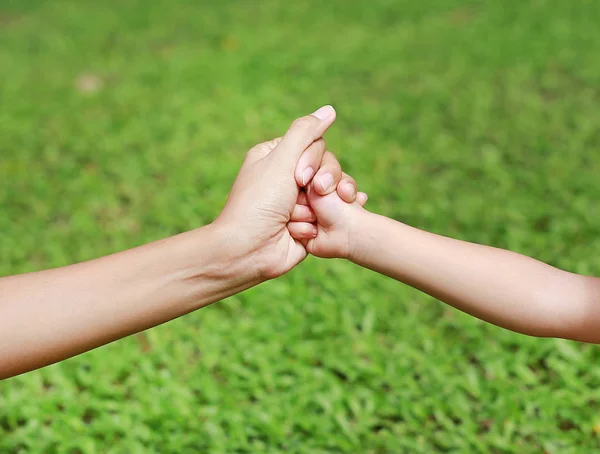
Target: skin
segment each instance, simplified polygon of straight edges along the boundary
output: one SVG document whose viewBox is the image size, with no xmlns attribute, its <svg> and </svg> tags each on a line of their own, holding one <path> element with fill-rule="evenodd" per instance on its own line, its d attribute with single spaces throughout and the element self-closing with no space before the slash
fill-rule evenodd
<svg viewBox="0 0 600 454">
<path fill-rule="evenodd" d="M 296 120 L 283 138 L 260 144 L 250 150 L 231 191 L 228 201 L 220 216 L 211 224 L 180 235 L 106 257 L 66 267 L 0 279 L 0 378 L 10 377 L 72 356 L 188 313 L 285 273 L 302 261 L 308 253 L 325 258 L 344 258 L 417 288 L 463 311 L 502 327 L 533 336 L 558 337 L 600 344 L 600 279 L 566 272 L 512 252 L 456 240 L 422 231 L 365 210 L 366 193 L 357 192 L 354 180 L 342 172 L 336 158 L 326 150 L 322 136 L 336 118 L 333 109 L 326 107 L 309 116 Z"/>
<path fill-rule="evenodd" d="M 420 290 L 460 310 L 501 327 L 532 336 L 565 338 L 585 342 L 600 343 L 600 279 L 566 272 L 525 256 L 504 250 L 457 240 L 426 232 L 365 210 L 359 202 L 345 203 L 336 192 L 323 196 L 316 191 L 318 183 L 312 182 L 309 188 L 306 201 L 316 214 L 317 237 L 305 241 L 306 251 L 319 257 L 348 259 L 357 264 L 393 278 Z"/>
<path fill-rule="evenodd" d="M 286 273 L 308 255 L 303 242 L 317 235 L 314 212 L 303 203 L 307 197 L 300 189 L 314 180 L 318 182 L 319 194 L 326 195 L 336 191 L 339 185 L 343 198 L 353 201 L 356 196 L 347 190 L 354 184 L 343 172 L 334 156 L 326 152 L 322 136 L 335 120 L 335 111 L 328 105 L 311 115 L 297 119 L 283 137 L 257 145 L 249 151 L 222 212 L 212 224 L 176 236 L 101 258 L 61 268 L 0 278 L 0 380 L 62 360 L 175 318 Z"/>
</svg>

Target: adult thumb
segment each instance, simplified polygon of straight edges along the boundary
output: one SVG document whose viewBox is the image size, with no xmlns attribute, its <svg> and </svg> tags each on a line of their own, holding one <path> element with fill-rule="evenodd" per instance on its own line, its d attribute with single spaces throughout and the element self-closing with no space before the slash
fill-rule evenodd
<svg viewBox="0 0 600 454">
<path fill-rule="evenodd" d="M 306 149 L 316 140 L 320 138 L 333 123 L 336 117 L 336 112 L 332 106 L 327 105 L 319 109 L 312 114 L 296 119 L 285 134 L 280 142 L 271 154 L 273 159 L 277 160 L 284 166 L 294 170 L 298 161 Z"/>
</svg>

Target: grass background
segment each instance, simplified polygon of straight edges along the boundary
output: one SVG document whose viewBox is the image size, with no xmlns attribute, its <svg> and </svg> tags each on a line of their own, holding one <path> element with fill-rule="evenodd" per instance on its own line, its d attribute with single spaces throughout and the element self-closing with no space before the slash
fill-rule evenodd
<svg viewBox="0 0 600 454">
<path fill-rule="evenodd" d="M 300 1 L 70 1 L 0 0 L 0 276 L 53 267 L 118 251 L 210 222 L 219 212 L 246 150 L 256 143 L 282 134 L 292 119 L 329 102 L 338 109 L 338 123 L 327 135 L 329 147 L 370 196 L 369 209 L 418 227 L 458 238 L 509 248 L 572 271 L 600 275 L 600 77 L 600 3 L 594 0 L 505 0 L 501 2 L 457 0 Z M 593 453 L 600 449 L 600 352 L 597 347 L 564 341 L 522 337 L 479 322 L 400 284 L 341 261 L 310 259 L 286 276 L 175 321 L 54 366 L 0 382 L 0 453 L 187 453 L 192 452 L 389 453 Z"/>
</svg>

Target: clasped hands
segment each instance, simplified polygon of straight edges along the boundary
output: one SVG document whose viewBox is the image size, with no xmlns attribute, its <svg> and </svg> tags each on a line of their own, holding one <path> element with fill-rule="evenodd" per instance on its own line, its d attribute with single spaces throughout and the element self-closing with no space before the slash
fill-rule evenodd
<svg viewBox="0 0 600 454">
<path fill-rule="evenodd" d="M 322 136 L 335 120 L 335 111 L 327 105 L 313 114 L 296 120 L 282 138 L 257 145 L 250 150 L 236 179 L 223 211 L 213 223 L 188 232 L 115 254 L 70 266 L 0 279 L 0 379 L 12 376 L 62 360 L 112 341 L 162 323 L 286 273 L 304 259 L 309 253 L 322 257 L 351 257 L 354 249 L 353 242 L 359 221 L 354 214 L 365 211 L 366 193 L 357 193 L 354 180 L 343 173 L 336 158 L 327 151 Z"/>
<path fill-rule="evenodd" d="M 353 251 L 353 240 L 359 229 L 357 218 L 367 200 L 367 194 L 358 191 L 354 179 L 343 172 L 335 156 L 327 150 L 322 136 L 335 120 L 336 114 L 332 106 L 325 106 L 310 115 L 296 119 L 283 137 L 256 145 L 249 151 L 238 175 L 222 212 L 212 225 L 224 234 L 223 252 L 227 257 L 226 263 L 235 264 L 236 274 L 244 274 L 247 281 L 261 281 L 277 277 L 289 271 L 298 264 L 309 254 L 325 258 L 351 258 Z"/>
<path fill-rule="evenodd" d="M 327 258 L 339 257 L 407 283 L 480 318 L 523 333 L 599 342 L 595 311 L 600 288 L 599 279 L 564 272 L 514 253 L 458 241 L 425 232 L 368 212 L 363 208 L 367 195 L 358 191 L 354 180 L 343 172 L 335 156 L 327 151 L 322 136 L 335 120 L 335 110 L 327 106 L 296 120 L 282 138 L 259 144 L 249 151 L 221 213 L 210 225 L 119 253 L 66 267 L 0 278 L 0 379 L 8 377 L 56 362 L 180 316 L 288 272 L 309 254 Z M 539 288 L 551 289 L 540 293 Z"/>
</svg>

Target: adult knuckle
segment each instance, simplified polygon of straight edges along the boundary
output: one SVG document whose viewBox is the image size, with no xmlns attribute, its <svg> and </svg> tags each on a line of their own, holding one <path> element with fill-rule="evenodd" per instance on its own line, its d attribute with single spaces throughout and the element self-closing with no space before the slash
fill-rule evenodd
<svg viewBox="0 0 600 454">
<path fill-rule="evenodd" d="M 276 138 L 275 138 L 265 143 L 267 144 L 269 148 L 273 149 L 274 148 L 280 143 L 282 138 L 280 137 Z"/>
<path fill-rule="evenodd" d="M 307 154 L 309 155 L 311 159 L 317 159 L 321 160 L 323 155 L 325 151 L 325 144 L 323 140 L 321 139 L 317 139 L 319 140 L 314 141 L 307 150 Z"/>
<path fill-rule="evenodd" d="M 297 130 L 298 132 L 305 133 L 311 130 L 313 126 L 313 119 L 309 116 L 304 116 L 306 117 L 302 117 L 295 119 L 292 125 L 294 130 Z"/>
<path fill-rule="evenodd" d="M 317 151 L 318 150 L 320 153 L 324 153 L 326 149 L 326 143 L 324 139 L 322 138 L 320 138 L 313 142 L 313 145 Z"/>
</svg>

